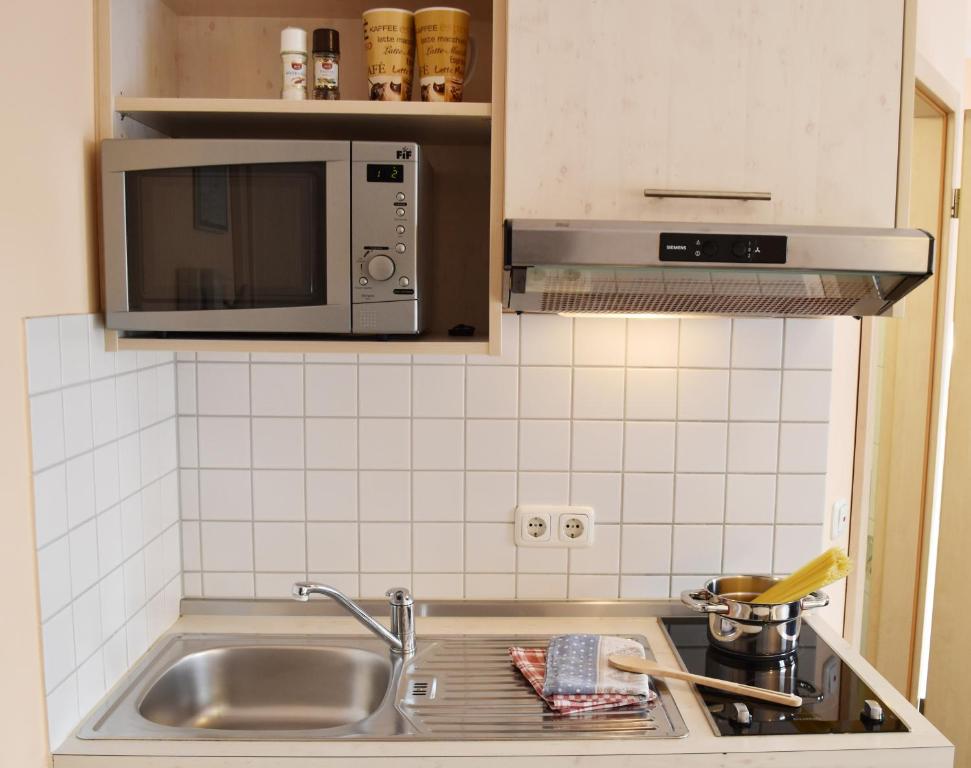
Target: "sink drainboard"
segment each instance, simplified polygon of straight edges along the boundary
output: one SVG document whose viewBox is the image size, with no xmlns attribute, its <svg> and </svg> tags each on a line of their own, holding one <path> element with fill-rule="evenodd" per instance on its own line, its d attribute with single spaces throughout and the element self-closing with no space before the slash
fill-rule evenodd
<svg viewBox="0 0 971 768">
<path fill-rule="evenodd" d="M 405 693 L 398 705 L 419 732 L 441 738 L 509 739 L 514 738 L 542 738 L 677 737 L 686 734 L 683 722 L 666 687 L 660 680 L 652 681 L 660 697 L 649 705 L 571 715 L 557 714 L 549 709 L 510 661 L 507 649 L 512 645 L 546 648 L 549 637 L 492 638 L 494 637 L 452 637 L 437 644 L 408 664 L 404 671 Z M 637 637 L 646 646 L 645 638 Z"/>
</svg>

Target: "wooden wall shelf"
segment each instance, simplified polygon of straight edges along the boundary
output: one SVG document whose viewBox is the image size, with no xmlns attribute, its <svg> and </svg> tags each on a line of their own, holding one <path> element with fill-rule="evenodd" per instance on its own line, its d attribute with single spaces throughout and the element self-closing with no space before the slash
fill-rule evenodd
<svg viewBox="0 0 971 768">
<path fill-rule="evenodd" d="M 167 98 L 116 96 L 113 109 L 124 119 L 132 119 L 167 136 L 178 138 L 237 137 L 246 138 L 349 138 L 373 140 L 400 140 L 404 137 L 420 137 L 421 141 L 436 144 L 488 144 L 490 140 L 492 106 L 488 103 L 377 102 L 352 100 L 334 101 L 287 101 L 278 99 L 192 98 L 171 97 Z"/>
<path fill-rule="evenodd" d="M 370 102 L 360 15 L 375 4 L 370 0 L 97 0 L 99 88 L 98 133 L 101 139 L 176 138 L 253 138 L 309 140 L 413 141 L 420 144 L 431 173 L 431 217 L 423 242 L 425 281 L 424 334 L 414 339 L 375 340 L 169 339 L 127 338 L 112 331 L 108 343 L 122 349 L 285 351 L 429 354 L 500 354 L 504 165 L 506 0 L 463 0 L 459 5 L 472 13 L 471 33 L 478 54 L 465 91 L 466 103 Z M 280 29 L 291 24 L 309 30 L 321 27 L 337 28 L 341 37 L 341 101 L 281 101 Z M 447 330 L 459 324 L 474 326 L 473 338 L 448 337 Z M 418 0 L 402 0 L 394 5 L 413 10 L 428 4 Z"/>
</svg>

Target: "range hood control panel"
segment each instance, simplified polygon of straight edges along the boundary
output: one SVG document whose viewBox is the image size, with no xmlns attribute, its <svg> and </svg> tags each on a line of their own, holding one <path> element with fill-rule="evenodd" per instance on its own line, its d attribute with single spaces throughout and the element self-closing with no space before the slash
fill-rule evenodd
<svg viewBox="0 0 971 768">
<path fill-rule="evenodd" d="M 783 235 L 773 235 L 708 233 L 704 234 L 680 233 L 669 233 L 661 232 L 659 239 L 659 260 L 665 262 L 766 264 L 786 264 L 787 237 Z"/>
</svg>

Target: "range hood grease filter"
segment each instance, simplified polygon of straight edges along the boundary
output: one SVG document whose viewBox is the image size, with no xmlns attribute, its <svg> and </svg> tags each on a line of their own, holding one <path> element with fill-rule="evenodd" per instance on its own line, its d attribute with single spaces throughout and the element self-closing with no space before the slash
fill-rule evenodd
<svg viewBox="0 0 971 768">
<path fill-rule="evenodd" d="M 594 313 L 709 314 L 774 317 L 854 316 L 881 315 L 932 274 L 934 237 L 918 229 L 838 228 L 595 221 L 511 220 L 506 221 L 504 303 L 511 310 L 541 313 Z"/>
</svg>

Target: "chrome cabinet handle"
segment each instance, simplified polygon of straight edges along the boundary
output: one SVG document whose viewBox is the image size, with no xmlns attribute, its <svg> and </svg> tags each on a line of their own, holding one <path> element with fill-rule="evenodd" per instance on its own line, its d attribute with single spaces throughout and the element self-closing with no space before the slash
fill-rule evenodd
<svg viewBox="0 0 971 768">
<path fill-rule="evenodd" d="M 708 602 L 708 598 L 711 594 L 706 591 L 686 590 L 681 593 L 681 600 L 683 604 L 697 612 L 723 614 L 728 612 L 728 606 L 721 604 L 715 604 Z"/>
<path fill-rule="evenodd" d="M 659 198 L 704 199 L 750 201 L 771 201 L 772 197 L 771 192 L 750 192 L 707 190 L 670 190 L 645 188 L 643 192 L 645 198 Z"/>
</svg>

